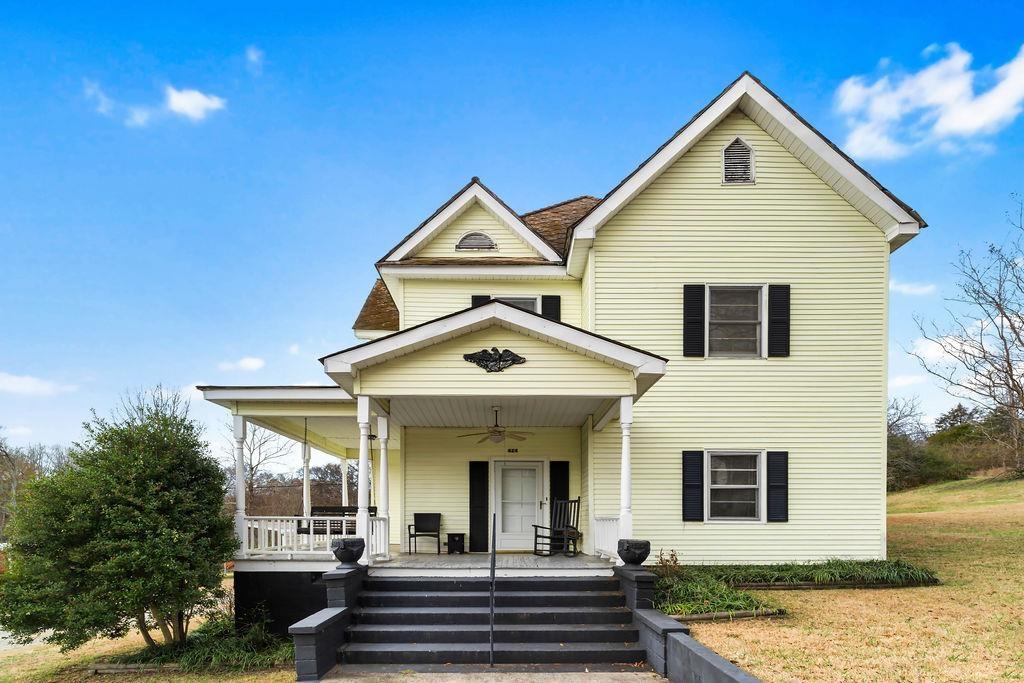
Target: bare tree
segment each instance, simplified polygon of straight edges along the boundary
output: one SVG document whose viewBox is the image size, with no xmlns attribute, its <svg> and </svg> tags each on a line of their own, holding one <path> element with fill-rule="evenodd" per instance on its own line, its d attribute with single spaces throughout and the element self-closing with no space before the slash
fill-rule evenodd
<svg viewBox="0 0 1024 683">
<path fill-rule="evenodd" d="M 58 446 L 47 446 L 40 444 L 33 444 L 23 447 L 14 447 L 0 434 L 0 539 L 4 538 L 3 530 L 14 513 L 20 488 L 26 483 L 56 468 L 66 457 L 66 450 Z"/>
<path fill-rule="evenodd" d="M 956 267 L 958 273 L 957 294 L 949 299 L 948 322 L 942 326 L 917 320 L 922 337 L 932 346 L 927 352 L 919 348 L 911 352 L 927 372 L 939 379 L 951 395 L 969 400 L 991 411 L 998 411 L 1007 418 L 1006 432 L 1000 435 L 1009 451 L 1014 468 L 1024 476 L 1024 450 L 1021 445 L 1024 431 L 1024 334 L 1024 201 L 1015 195 L 1016 208 L 1008 217 L 1014 233 L 1002 244 L 991 244 L 981 256 L 965 250 L 961 252 Z"/>
<path fill-rule="evenodd" d="M 291 441 L 269 430 L 250 423 L 246 431 L 246 437 L 243 443 L 243 454 L 245 470 L 245 478 L 246 500 L 255 504 L 258 491 L 261 485 L 268 483 L 274 477 L 270 470 L 273 465 L 293 453 L 293 445 Z M 232 483 L 235 475 L 234 441 L 230 424 L 228 426 L 226 456 L 227 464 L 225 468 Z"/>
</svg>

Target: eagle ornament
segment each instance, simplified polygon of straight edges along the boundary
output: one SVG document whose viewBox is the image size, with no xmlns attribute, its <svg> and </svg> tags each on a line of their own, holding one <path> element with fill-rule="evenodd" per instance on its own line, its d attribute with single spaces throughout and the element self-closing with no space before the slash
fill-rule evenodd
<svg viewBox="0 0 1024 683">
<path fill-rule="evenodd" d="M 526 359 L 510 350 L 506 349 L 499 351 L 497 347 L 493 347 L 489 350 L 485 349 L 476 352 L 463 355 L 464 360 L 475 364 L 489 373 L 494 372 L 500 372 L 511 366 L 525 363 Z"/>
</svg>

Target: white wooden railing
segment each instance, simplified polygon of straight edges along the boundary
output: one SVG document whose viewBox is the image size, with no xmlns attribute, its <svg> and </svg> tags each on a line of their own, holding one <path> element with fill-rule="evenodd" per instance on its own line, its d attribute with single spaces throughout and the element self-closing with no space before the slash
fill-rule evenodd
<svg viewBox="0 0 1024 683">
<path fill-rule="evenodd" d="M 617 555 L 619 516 L 595 516 L 593 525 L 594 543 L 595 554 L 608 559 L 618 559 Z"/>
<path fill-rule="evenodd" d="M 389 550 L 389 519 L 382 517 L 371 517 L 369 521 L 368 546 L 367 551 L 368 557 L 371 561 L 377 559 L 390 559 Z"/>
<path fill-rule="evenodd" d="M 250 516 L 246 516 L 241 552 L 244 557 L 267 555 L 291 555 L 297 553 L 330 553 L 332 540 L 355 536 L 356 522 L 355 517 Z"/>
</svg>

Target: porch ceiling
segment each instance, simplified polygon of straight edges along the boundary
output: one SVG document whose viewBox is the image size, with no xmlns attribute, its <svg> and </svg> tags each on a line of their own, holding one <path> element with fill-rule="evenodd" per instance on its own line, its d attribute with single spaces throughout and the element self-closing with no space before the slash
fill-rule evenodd
<svg viewBox="0 0 1024 683">
<path fill-rule="evenodd" d="M 608 408 L 613 401 L 602 397 L 555 396 L 533 397 L 483 397 L 396 397 L 391 400 L 391 414 L 398 424 L 421 427 L 485 427 L 494 423 L 493 406 L 500 406 L 499 421 L 504 426 L 518 427 L 567 426 L 581 426 L 589 415 L 599 414 Z"/>
</svg>

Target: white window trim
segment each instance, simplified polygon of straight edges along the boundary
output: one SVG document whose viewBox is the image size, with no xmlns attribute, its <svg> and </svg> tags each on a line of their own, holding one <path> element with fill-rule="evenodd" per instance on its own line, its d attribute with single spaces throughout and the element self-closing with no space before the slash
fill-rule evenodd
<svg viewBox="0 0 1024 683">
<path fill-rule="evenodd" d="M 491 294 L 490 296 L 492 300 L 519 299 L 534 299 L 534 308 L 533 312 L 537 314 L 541 314 L 541 296 L 537 295 L 519 294 L 511 295 L 497 295 Z"/>
<path fill-rule="evenodd" d="M 467 230 L 461 234 L 456 242 L 455 247 L 455 251 L 465 251 L 476 252 L 483 251 L 492 252 L 501 251 L 497 241 L 488 233 L 482 230 Z M 490 239 L 493 246 L 491 247 L 459 247 L 459 245 L 464 238 L 472 234 L 481 234 Z"/>
<path fill-rule="evenodd" d="M 767 450 L 760 449 L 709 448 L 703 450 L 704 478 L 703 496 L 704 508 L 704 523 L 717 524 L 735 524 L 746 525 L 767 523 L 767 499 L 766 470 Z M 758 494 L 758 519 L 730 519 L 724 518 L 712 519 L 710 514 L 711 482 L 710 453 L 741 454 L 756 454 L 758 458 L 757 464 L 758 482 L 757 486 Z"/>
<path fill-rule="evenodd" d="M 724 186 L 748 186 L 756 184 L 756 152 L 754 146 L 742 136 L 735 136 L 729 140 L 729 142 L 722 146 L 719 153 L 721 168 L 721 184 Z M 750 158 L 751 178 L 749 181 L 737 182 L 727 182 L 725 176 L 725 149 L 738 140 L 750 150 Z"/>
<path fill-rule="evenodd" d="M 768 283 L 729 283 L 715 282 L 713 283 L 705 283 L 704 302 L 704 359 L 748 360 L 767 359 L 767 334 L 768 330 L 767 309 L 767 299 Z M 710 291 L 712 287 L 719 288 L 727 287 L 740 288 L 760 288 L 759 324 L 760 326 L 759 353 L 755 355 L 741 354 L 722 354 L 711 356 L 710 351 Z"/>
</svg>

